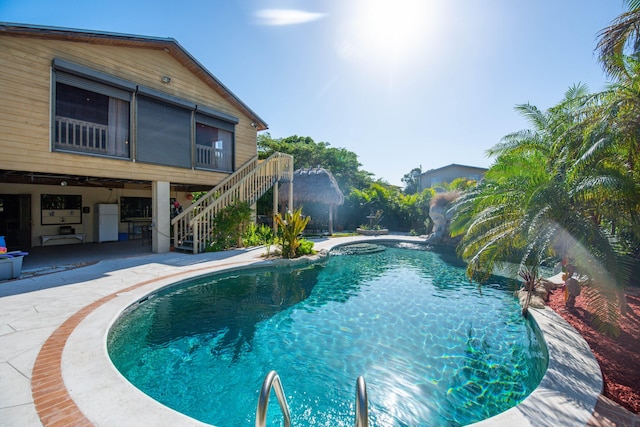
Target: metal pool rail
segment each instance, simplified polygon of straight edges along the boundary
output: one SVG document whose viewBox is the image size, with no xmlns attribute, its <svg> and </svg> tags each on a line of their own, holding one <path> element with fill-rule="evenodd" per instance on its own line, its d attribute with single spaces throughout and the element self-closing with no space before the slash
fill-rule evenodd
<svg viewBox="0 0 640 427">
<path fill-rule="evenodd" d="M 282 385 L 279 376 L 275 370 L 271 370 L 264 379 L 259 398 L 258 407 L 257 405 L 255 427 L 266 427 L 266 417 L 271 389 L 274 388 L 278 401 L 280 407 L 284 417 L 284 427 L 290 427 L 291 422 L 290 411 Z M 356 383 L 356 414 L 355 427 L 368 427 L 368 400 L 365 380 L 363 376 L 358 376 Z"/>
</svg>

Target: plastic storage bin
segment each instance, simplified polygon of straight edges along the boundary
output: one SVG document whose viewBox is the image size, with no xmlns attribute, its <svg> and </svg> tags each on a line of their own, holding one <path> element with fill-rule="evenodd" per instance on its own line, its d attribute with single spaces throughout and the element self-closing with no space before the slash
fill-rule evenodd
<svg viewBox="0 0 640 427">
<path fill-rule="evenodd" d="M 29 253 L 17 251 L 12 251 L 5 254 L 0 254 L 0 280 L 6 280 L 10 279 L 17 278 L 21 275 L 23 257 Z"/>
</svg>

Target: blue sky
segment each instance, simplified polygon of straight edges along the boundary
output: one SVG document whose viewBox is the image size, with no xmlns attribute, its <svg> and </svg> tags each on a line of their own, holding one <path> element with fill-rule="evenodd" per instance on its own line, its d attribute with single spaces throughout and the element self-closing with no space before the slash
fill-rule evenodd
<svg viewBox="0 0 640 427">
<path fill-rule="evenodd" d="M 64 27 L 173 38 L 267 122 L 272 137 L 305 136 L 356 152 L 365 170 L 390 183 L 400 185 L 404 174 L 421 165 L 424 171 L 455 163 L 487 167 L 493 162 L 484 152 L 507 134 L 530 126 L 514 110 L 515 105 L 529 102 L 544 110 L 556 104 L 572 84 L 586 83 L 593 92 L 602 90 L 607 82 L 594 52 L 598 33 L 626 9 L 622 0 L 243 0 L 175 1 L 0 0 L 0 21 Z"/>
</svg>

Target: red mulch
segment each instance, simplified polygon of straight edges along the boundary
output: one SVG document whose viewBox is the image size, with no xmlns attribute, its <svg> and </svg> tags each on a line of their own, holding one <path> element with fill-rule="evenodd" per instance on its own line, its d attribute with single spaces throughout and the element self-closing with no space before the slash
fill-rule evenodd
<svg viewBox="0 0 640 427">
<path fill-rule="evenodd" d="M 562 290 L 557 290 L 551 293 L 548 304 L 553 309 L 577 330 L 589 345 L 601 368 L 604 380 L 603 395 L 635 413 L 640 413 L 640 292 L 636 288 L 633 292 L 627 293 L 628 313 L 620 319 L 621 333 L 618 338 L 611 338 L 598 332 L 592 325 L 590 311 L 586 308 L 581 295 L 576 298 L 576 310 L 572 312 L 567 311 L 564 304 L 564 298 Z"/>
</svg>

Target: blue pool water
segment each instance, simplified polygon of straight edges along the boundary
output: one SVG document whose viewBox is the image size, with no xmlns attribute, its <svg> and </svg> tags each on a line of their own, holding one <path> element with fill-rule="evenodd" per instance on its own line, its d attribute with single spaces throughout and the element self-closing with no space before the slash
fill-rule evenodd
<svg viewBox="0 0 640 427">
<path fill-rule="evenodd" d="M 504 284 L 484 284 L 481 288 L 467 280 L 463 266 L 451 264 L 444 256 L 415 245 L 402 244 L 371 255 L 333 255 L 324 263 L 299 269 L 277 268 L 253 270 L 202 277 L 164 290 L 127 311 L 110 331 L 107 348 L 114 364 L 129 381 L 156 400 L 187 415 L 221 427 L 254 425 L 259 391 L 265 375 L 272 369 L 279 373 L 291 409 L 293 426 L 353 426 L 355 417 L 355 381 L 360 374 L 367 380 L 370 426 L 462 426 L 493 416 L 519 403 L 539 384 L 547 364 L 546 350 L 534 329 L 522 318 L 511 288 Z M 283 419 L 273 395 L 268 410 L 268 425 L 281 425 Z"/>
</svg>

